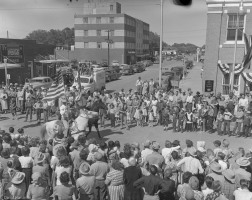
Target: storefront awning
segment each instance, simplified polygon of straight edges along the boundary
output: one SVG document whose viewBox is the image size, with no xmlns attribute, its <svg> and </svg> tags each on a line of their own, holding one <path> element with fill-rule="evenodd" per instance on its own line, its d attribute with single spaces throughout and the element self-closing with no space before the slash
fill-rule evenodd
<svg viewBox="0 0 252 200">
<path fill-rule="evenodd" d="M 245 73 L 244 71 L 243 75 L 244 79 L 249 82 L 252 83 L 252 73 Z"/>
<path fill-rule="evenodd" d="M 218 65 L 223 72 L 223 73 L 228 74 L 230 71 L 230 65 L 225 63 L 222 63 L 219 59 L 218 64 Z M 235 74 L 238 74 L 242 72 L 244 67 L 243 68 L 243 64 L 236 64 L 235 67 Z"/>
<path fill-rule="evenodd" d="M 7 69 L 16 68 L 20 68 L 21 66 L 21 64 L 15 64 L 7 63 Z M 5 69 L 5 63 L 0 63 L 0 69 Z"/>
</svg>

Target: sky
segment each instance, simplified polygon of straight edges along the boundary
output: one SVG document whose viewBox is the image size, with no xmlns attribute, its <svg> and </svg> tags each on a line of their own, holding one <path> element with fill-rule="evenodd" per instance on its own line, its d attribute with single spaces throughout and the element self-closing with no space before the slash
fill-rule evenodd
<svg viewBox="0 0 252 200">
<path fill-rule="evenodd" d="M 82 10 L 83 2 L 87 2 L 87 0 L 72 0 L 72 3 L 68 0 L 0 0 L 0 38 L 7 38 L 7 29 L 9 34 L 9 38 L 14 38 L 21 39 L 34 30 L 41 29 L 47 30 L 54 29 L 61 29 L 74 26 L 74 14 L 81 14 Z M 171 0 L 164 0 L 163 15 L 164 28 L 163 31 L 163 40 L 169 44 L 178 43 L 191 43 L 200 46 L 205 45 L 207 14 L 207 8 L 205 0 L 193 0 L 191 7 L 183 7 L 174 5 Z M 161 16 L 160 7 L 160 0 L 118 0 L 116 1 L 122 4 L 122 12 L 146 22 L 150 24 L 150 30 L 159 34 L 161 25 L 160 20 Z"/>
</svg>

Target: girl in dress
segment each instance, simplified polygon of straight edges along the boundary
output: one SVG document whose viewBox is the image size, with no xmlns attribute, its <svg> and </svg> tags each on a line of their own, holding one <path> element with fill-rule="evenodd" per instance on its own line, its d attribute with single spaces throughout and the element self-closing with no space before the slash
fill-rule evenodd
<svg viewBox="0 0 252 200">
<path fill-rule="evenodd" d="M 140 111 L 140 107 L 137 107 L 136 111 L 135 112 L 134 117 L 137 123 L 137 126 L 141 125 L 140 124 L 140 113 L 139 115 Z"/>
<path fill-rule="evenodd" d="M 147 123 L 147 115 L 148 117 L 147 108 L 147 103 L 145 102 L 144 101 L 142 107 L 142 111 L 143 115 L 142 113 L 143 121 L 145 123 Z"/>
<path fill-rule="evenodd" d="M 144 126 L 144 122 L 143 113 L 141 109 L 139 112 L 139 126 L 143 127 Z"/>
<path fill-rule="evenodd" d="M 126 117 L 127 123 L 130 124 L 131 122 L 131 113 L 130 108 L 127 108 Z"/>
<path fill-rule="evenodd" d="M 153 127 L 153 122 L 154 124 L 153 120 L 154 122 L 154 113 L 152 109 L 149 114 L 149 127 Z"/>
<path fill-rule="evenodd" d="M 151 102 L 151 105 L 153 113 L 153 117 L 156 118 L 157 116 L 157 107 L 158 99 L 157 101 L 156 97 L 153 96 L 153 98 Z"/>
</svg>

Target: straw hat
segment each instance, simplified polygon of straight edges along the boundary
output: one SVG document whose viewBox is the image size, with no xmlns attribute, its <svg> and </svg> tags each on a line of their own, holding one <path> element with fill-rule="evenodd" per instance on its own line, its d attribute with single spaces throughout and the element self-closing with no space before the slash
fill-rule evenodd
<svg viewBox="0 0 252 200">
<path fill-rule="evenodd" d="M 192 189 L 194 190 L 198 190 L 199 188 L 199 181 L 197 177 L 196 176 L 192 176 L 189 180 L 189 184 Z"/>
<path fill-rule="evenodd" d="M 21 184 L 23 181 L 25 177 L 25 173 L 21 172 L 16 172 L 12 178 L 11 182 L 14 184 Z"/>
<path fill-rule="evenodd" d="M 219 163 L 215 162 L 214 162 L 210 164 L 210 169 L 215 172 L 217 173 L 221 173 L 222 171 L 221 165 Z"/>
<path fill-rule="evenodd" d="M 243 166 L 244 167 L 250 165 L 250 160 L 249 162 L 248 158 L 242 157 L 238 159 L 237 158 L 236 162 L 239 166 Z"/>
<path fill-rule="evenodd" d="M 231 169 L 227 169 L 222 172 L 222 173 L 226 179 L 230 181 L 231 183 L 235 183 L 235 174 Z"/>
<path fill-rule="evenodd" d="M 81 164 L 79 168 L 79 170 L 80 174 L 84 175 L 88 175 L 90 170 L 90 166 L 86 163 L 85 162 Z"/>
<path fill-rule="evenodd" d="M 37 158 L 36 162 L 38 163 L 42 163 L 45 159 L 45 155 L 41 153 L 40 153 Z"/>
</svg>

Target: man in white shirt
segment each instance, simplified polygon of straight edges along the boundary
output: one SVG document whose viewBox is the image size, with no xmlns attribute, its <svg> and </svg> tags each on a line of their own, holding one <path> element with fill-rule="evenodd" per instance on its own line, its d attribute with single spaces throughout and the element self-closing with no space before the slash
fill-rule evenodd
<svg viewBox="0 0 252 200">
<path fill-rule="evenodd" d="M 240 183 L 241 187 L 242 188 L 237 188 L 239 189 L 235 190 L 233 194 L 235 198 L 235 200 L 251 200 L 252 198 L 252 191 L 251 193 L 248 189 L 249 185 L 249 181 L 245 180 L 246 179 L 241 179 Z"/>
<path fill-rule="evenodd" d="M 138 94 L 141 94 L 142 92 L 142 87 L 143 83 L 141 79 L 141 78 L 140 76 L 136 82 L 136 85 Z"/>
<path fill-rule="evenodd" d="M 141 154 L 142 162 L 143 164 L 146 160 L 146 157 L 154 152 L 153 151 L 151 148 L 150 150 L 151 142 L 152 141 L 148 140 L 144 142 L 143 147 L 144 145 L 144 150 L 142 150 Z"/>
<path fill-rule="evenodd" d="M 164 157 L 166 165 L 168 162 L 172 152 L 174 151 L 178 151 L 176 150 L 180 149 L 180 146 L 172 147 L 172 143 L 170 141 L 166 140 L 165 143 L 165 148 L 162 149 L 162 156 Z"/>
<path fill-rule="evenodd" d="M 200 173 L 200 174 L 204 173 L 204 171 L 199 160 L 195 158 L 196 154 L 196 149 L 192 148 L 189 148 L 188 150 L 189 156 L 187 157 L 185 157 L 177 163 L 178 168 L 180 165 L 184 164 L 184 170 L 182 171 L 186 172 L 190 172 L 195 175 Z"/>
<path fill-rule="evenodd" d="M 249 99 L 245 98 L 244 94 L 242 94 L 238 104 L 239 107 L 244 107 L 242 108 L 247 109 L 248 107 L 248 100 Z"/>
</svg>

